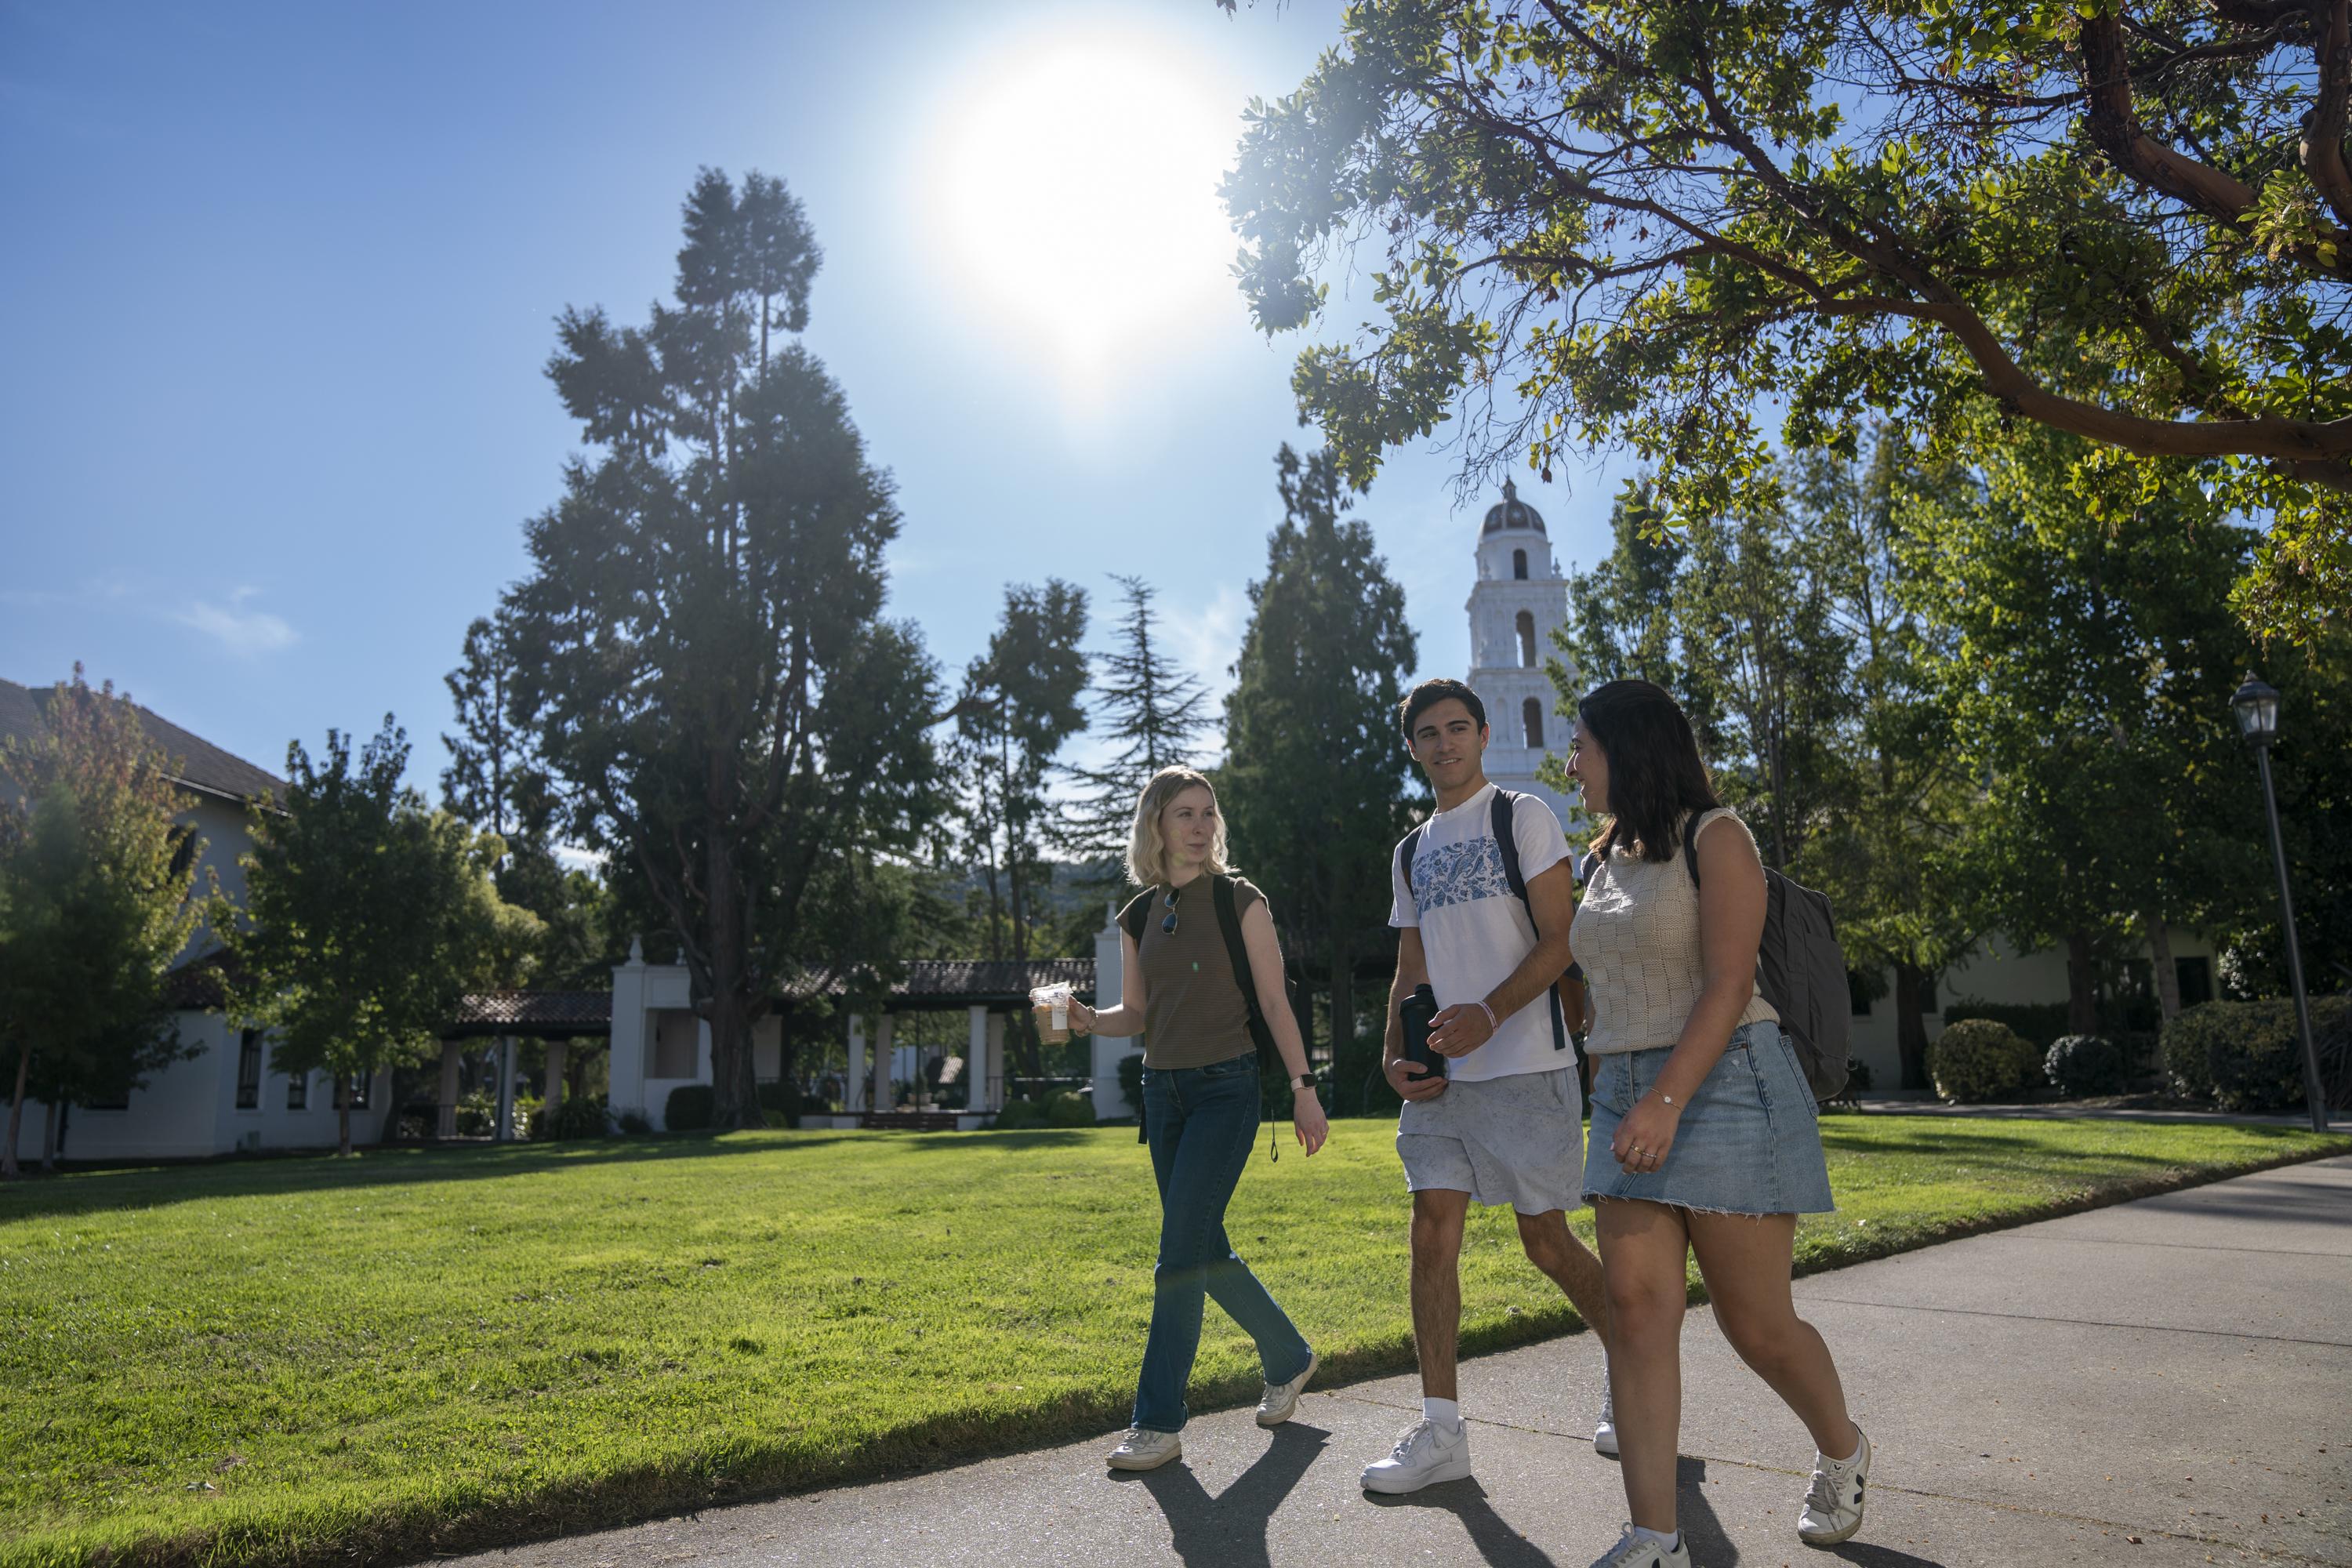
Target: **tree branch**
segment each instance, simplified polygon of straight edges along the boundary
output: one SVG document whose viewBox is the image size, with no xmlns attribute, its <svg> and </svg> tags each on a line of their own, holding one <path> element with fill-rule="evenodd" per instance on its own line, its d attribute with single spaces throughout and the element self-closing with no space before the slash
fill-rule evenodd
<svg viewBox="0 0 2352 1568">
<path fill-rule="evenodd" d="M 2352 169 L 2347 169 L 2345 149 L 2348 104 L 2352 104 L 2352 0 L 2333 0 L 2322 8 L 2315 6 L 2317 84 L 2316 100 L 2306 120 L 2301 153 L 2304 168 L 2338 221 L 2352 227 Z"/>
</svg>

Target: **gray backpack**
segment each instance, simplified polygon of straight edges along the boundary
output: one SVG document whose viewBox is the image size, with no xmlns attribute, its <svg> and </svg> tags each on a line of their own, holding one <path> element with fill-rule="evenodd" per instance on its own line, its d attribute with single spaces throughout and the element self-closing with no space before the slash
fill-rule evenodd
<svg viewBox="0 0 2352 1568">
<path fill-rule="evenodd" d="M 1847 966 L 1835 934 L 1831 902 L 1822 893 L 1800 885 L 1767 866 L 1768 910 L 1759 953 L 1757 989 L 1778 1012 L 1817 1101 L 1830 1101 L 1844 1090 L 1848 1077 L 1852 1007 Z M 1685 825 L 1682 851 L 1695 890 L 1701 882 L 1691 837 L 1703 813 L 1694 813 Z"/>
</svg>

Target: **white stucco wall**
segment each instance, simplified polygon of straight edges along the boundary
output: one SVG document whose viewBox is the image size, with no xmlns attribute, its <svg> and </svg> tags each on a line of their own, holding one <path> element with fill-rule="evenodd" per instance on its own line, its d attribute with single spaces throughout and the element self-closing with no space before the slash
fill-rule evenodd
<svg viewBox="0 0 2352 1568">
<path fill-rule="evenodd" d="M 1926 1014 L 1926 1034 L 1931 1042 L 1944 1027 L 1943 1008 L 1962 999 L 2006 1005 L 2064 1004 L 2070 997 L 2065 952 L 2055 947 L 2021 953 L 2005 937 L 1997 934 L 1982 943 L 1975 955 L 1945 970 L 1935 984 L 1934 1007 Z M 1874 1089 L 1899 1087 L 1901 1073 L 1891 975 L 1881 974 L 1885 993 L 1872 1001 L 1868 1015 L 1853 1016 L 1850 1055 L 1870 1066 Z M 2213 965 L 2217 954 L 2210 942 L 2193 931 L 2177 928 L 2169 933 L 2174 959 L 2202 957 Z"/>
<path fill-rule="evenodd" d="M 272 1068 L 266 1040 L 257 1105 L 247 1110 L 235 1104 L 242 1033 L 219 1014 L 190 1012 L 175 1015 L 183 1043 L 198 1047 L 197 1055 L 173 1063 L 131 1094 L 126 1110 L 69 1109 L 62 1157 L 79 1162 L 202 1158 L 240 1152 L 335 1148 L 339 1142 L 331 1079 L 323 1071 L 310 1074 L 309 1107 L 299 1111 L 287 1108 L 289 1075 Z M 390 1111 L 391 1076 L 378 1075 L 368 1108 L 352 1113 L 354 1143 L 376 1142 Z M 18 1138 L 19 1162 L 39 1159 L 47 1106 L 28 1100 Z"/>
</svg>

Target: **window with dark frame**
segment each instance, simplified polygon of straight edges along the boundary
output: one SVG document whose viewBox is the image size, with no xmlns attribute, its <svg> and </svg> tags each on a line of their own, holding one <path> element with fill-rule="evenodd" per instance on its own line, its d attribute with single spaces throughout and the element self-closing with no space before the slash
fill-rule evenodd
<svg viewBox="0 0 2352 1568">
<path fill-rule="evenodd" d="M 1523 668 L 1535 668 L 1538 662 L 1536 633 L 1532 613 L 1522 609 L 1516 616 L 1516 628 Z"/>
<path fill-rule="evenodd" d="M 1538 699 L 1531 697 L 1525 700 L 1523 706 L 1523 718 L 1527 747 L 1538 750 L 1544 745 L 1542 705 Z"/>
<path fill-rule="evenodd" d="M 289 1075 L 288 1084 L 287 1109 L 293 1110 L 306 1110 L 308 1106 L 310 1072 L 300 1071 Z"/>
<path fill-rule="evenodd" d="M 245 1110 L 258 1110 L 262 1052 L 261 1032 L 248 1028 L 242 1033 L 238 1061 L 235 1109 Z"/>
<path fill-rule="evenodd" d="M 2214 999 L 2211 963 L 2208 956 L 2179 956 L 2174 960 L 2179 1003 L 2185 1007 Z"/>
<path fill-rule="evenodd" d="M 1529 574 L 1527 551 L 1523 549 L 1515 549 L 1512 557 L 1514 580 L 1527 580 Z"/>
</svg>

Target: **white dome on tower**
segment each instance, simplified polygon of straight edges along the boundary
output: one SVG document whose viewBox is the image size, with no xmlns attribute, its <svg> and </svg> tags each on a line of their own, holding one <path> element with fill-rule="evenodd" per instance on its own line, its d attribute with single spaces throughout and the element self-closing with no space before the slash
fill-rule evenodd
<svg viewBox="0 0 2352 1568">
<path fill-rule="evenodd" d="M 1466 606 L 1470 623 L 1473 666 L 1466 678 L 1486 706 L 1490 732 L 1485 772 L 1489 779 L 1507 789 L 1537 795 L 1559 814 L 1573 840 L 1584 834 L 1580 816 L 1566 798 L 1537 780 L 1537 771 L 1547 754 L 1566 752 L 1571 722 L 1557 711 L 1560 695 L 1544 668 L 1549 660 L 1570 661 L 1553 639 L 1567 619 L 1567 583 L 1552 552 L 1541 513 L 1518 497 L 1515 483 L 1505 481 L 1502 500 L 1486 511 L 1475 550 L 1476 575 Z"/>
</svg>

